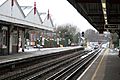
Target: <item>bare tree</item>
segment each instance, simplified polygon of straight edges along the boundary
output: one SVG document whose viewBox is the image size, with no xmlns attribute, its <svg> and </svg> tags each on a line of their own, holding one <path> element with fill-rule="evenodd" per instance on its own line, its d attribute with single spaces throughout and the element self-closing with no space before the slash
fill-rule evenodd
<svg viewBox="0 0 120 80">
<path fill-rule="evenodd" d="M 97 32 L 94 31 L 96 30 L 89 29 L 85 31 L 85 37 L 88 41 L 93 42 L 97 42 L 99 38 L 99 33 Z"/>
<path fill-rule="evenodd" d="M 77 40 L 76 41 L 77 37 L 76 36 L 78 35 L 77 26 L 71 25 L 72 24 L 68 24 L 64 25 L 59 25 L 56 30 L 57 33 L 59 33 L 59 35 L 61 38 L 65 38 L 66 40 L 70 39 L 71 43 L 75 43 Z M 67 43 L 68 43 L 68 42 L 67 41 Z"/>
</svg>

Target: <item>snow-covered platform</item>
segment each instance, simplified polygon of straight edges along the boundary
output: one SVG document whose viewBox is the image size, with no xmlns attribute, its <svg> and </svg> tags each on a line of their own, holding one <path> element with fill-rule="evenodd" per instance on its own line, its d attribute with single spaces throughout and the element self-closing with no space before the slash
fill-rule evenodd
<svg viewBox="0 0 120 80">
<path fill-rule="evenodd" d="M 0 64 L 4 63 L 11 62 L 24 59 L 37 56 L 50 54 L 59 52 L 64 51 L 70 50 L 74 49 L 72 50 L 77 49 L 83 49 L 83 47 L 79 46 L 76 46 L 72 47 L 65 47 L 51 48 L 41 48 L 43 49 L 32 48 L 26 49 L 25 52 L 21 52 L 16 54 L 7 55 L 3 56 L 0 56 Z"/>
</svg>

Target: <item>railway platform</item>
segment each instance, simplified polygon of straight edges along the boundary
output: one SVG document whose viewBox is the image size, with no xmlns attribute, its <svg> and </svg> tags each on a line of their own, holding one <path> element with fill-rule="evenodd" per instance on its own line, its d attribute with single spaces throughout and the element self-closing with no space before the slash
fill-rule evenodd
<svg viewBox="0 0 120 80">
<path fill-rule="evenodd" d="M 118 56 L 118 51 L 116 51 L 113 49 L 107 49 L 100 54 L 99 55 L 91 64 L 83 73 L 77 80 L 119 80 L 120 78 L 120 68 L 119 70 L 120 66 L 120 58 Z"/>
<path fill-rule="evenodd" d="M 0 64 L 11 62 L 14 62 L 15 61 L 24 59 L 37 56 L 49 54 L 60 52 L 64 51 L 77 49 L 82 48 L 84 47 L 79 46 L 75 46 L 73 47 L 63 47 L 51 48 L 47 48 L 39 49 L 35 51 L 21 52 L 16 54 L 6 55 L 0 56 Z"/>
</svg>

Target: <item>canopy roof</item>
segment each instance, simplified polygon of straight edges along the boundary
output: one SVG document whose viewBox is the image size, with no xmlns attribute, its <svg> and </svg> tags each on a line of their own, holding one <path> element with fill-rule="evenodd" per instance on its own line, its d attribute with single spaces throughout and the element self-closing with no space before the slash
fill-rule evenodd
<svg viewBox="0 0 120 80">
<path fill-rule="evenodd" d="M 94 26 L 93 27 L 101 33 L 104 33 L 102 32 L 107 30 L 105 28 L 104 30 L 104 25 L 110 25 L 108 24 L 112 25 L 110 24 L 115 25 L 119 25 L 120 23 L 120 0 L 68 0 L 69 3 L 73 5 L 76 10 L 78 10 L 78 11 L 83 17 L 87 19 L 90 24 Z M 113 29 L 110 29 L 111 32 Z M 103 5 L 102 3 L 104 3 L 104 6 Z M 115 30 L 118 31 L 118 29 Z M 105 6 L 105 9 L 104 7 Z"/>
</svg>

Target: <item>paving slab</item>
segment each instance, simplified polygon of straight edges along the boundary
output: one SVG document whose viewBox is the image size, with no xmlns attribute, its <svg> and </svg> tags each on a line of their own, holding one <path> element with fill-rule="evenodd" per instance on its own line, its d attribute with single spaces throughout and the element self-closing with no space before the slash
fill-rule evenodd
<svg viewBox="0 0 120 80">
<path fill-rule="evenodd" d="M 84 72 L 84 76 L 82 73 L 83 76 L 80 76 L 79 80 L 120 80 L 120 58 L 118 56 L 118 51 L 117 51 L 113 49 L 106 49 L 106 50 L 102 52 L 99 56 L 93 63 L 91 66 L 90 65 L 88 70 Z"/>
</svg>

